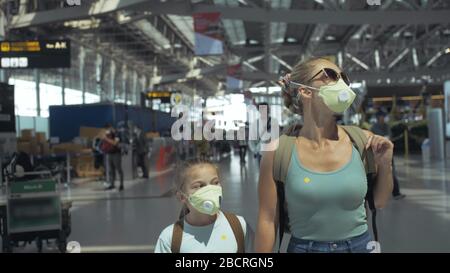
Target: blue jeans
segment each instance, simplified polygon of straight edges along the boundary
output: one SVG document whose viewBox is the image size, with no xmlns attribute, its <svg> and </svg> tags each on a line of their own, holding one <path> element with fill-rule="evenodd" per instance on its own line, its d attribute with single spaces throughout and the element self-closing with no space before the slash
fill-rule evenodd
<svg viewBox="0 0 450 273">
<path fill-rule="evenodd" d="M 361 235 L 344 240 L 340 241 L 327 242 L 323 242 L 308 240 L 298 239 L 300 238 L 291 237 L 287 250 L 288 253 L 370 253 L 372 249 L 368 245 L 369 242 L 372 241 L 372 237 L 368 231 L 367 231 Z"/>
</svg>

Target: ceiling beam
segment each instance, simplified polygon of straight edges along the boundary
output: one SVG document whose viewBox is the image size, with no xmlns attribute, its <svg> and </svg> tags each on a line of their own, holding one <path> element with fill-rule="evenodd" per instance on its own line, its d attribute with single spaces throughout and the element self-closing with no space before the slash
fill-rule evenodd
<svg viewBox="0 0 450 273">
<path fill-rule="evenodd" d="M 419 79 L 424 76 L 426 76 L 443 82 L 443 79 L 450 77 L 450 68 L 441 69 L 422 69 L 415 71 L 395 72 L 381 71 L 377 71 L 359 72 L 349 73 L 350 79 L 355 82 L 359 82 L 366 81 L 370 85 L 386 84 L 386 80 L 389 79 L 394 87 L 397 81 L 402 80 L 406 80 L 414 78 Z M 263 72 L 244 72 L 242 76 L 243 80 L 255 81 L 270 80 L 274 81 L 278 80 L 278 74 L 271 74 Z M 410 84 L 412 82 L 407 82 Z"/>
<path fill-rule="evenodd" d="M 20 28 L 60 22 L 71 20 L 75 20 L 99 16 L 125 9 L 139 11 L 150 11 L 154 14 L 168 14 L 190 16 L 194 13 L 203 12 L 220 12 L 223 19 L 238 19 L 251 22 L 282 22 L 294 24 L 319 24 L 317 23 L 340 25 L 361 25 L 365 24 L 384 25 L 389 25 L 410 24 L 413 17 L 415 24 L 443 24 L 450 23 L 449 10 L 411 10 L 407 11 L 389 10 L 339 10 L 335 11 L 325 10 L 308 10 L 274 9 L 269 10 L 262 8 L 234 7 L 219 5 L 197 4 L 191 5 L 188 1 L 170 2 L 172 1 L 163 2 L 155 0 L 119 0 L 115 1 L 107 0 L 100 0 L 89 4 L 81 5 L 80 7 L 70 8 L 55 9 L 14 16 L 11 21 L 10 28 Z"/>
<path fill-rule="evenodd" d="M 151 81 L 154 84 L 165 84 L 175 82 L 179 82 L 186 81 L 190 79 L 197 79 L 207 75 L 214 74 L 223 73 L 224 75 L 227 66 L 223 64 L 220 64 L 215 66 L 206 68 L 196 69 L 191 70 L 185 73 L 180 73 L 168 75 L 158 76 L 152 78 Z"/>
</svg>

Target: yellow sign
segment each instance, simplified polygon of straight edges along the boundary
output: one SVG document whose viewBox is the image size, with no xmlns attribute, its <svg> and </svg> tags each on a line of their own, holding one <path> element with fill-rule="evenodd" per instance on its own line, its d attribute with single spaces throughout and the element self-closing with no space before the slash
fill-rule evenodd
<svg viewBox="0 0 450 273">
<path fill-rule="evenodd" d="M 151 99 L 154 98 L 170 98 L 171 96 L 171 92 L 165 91 L 149 91 L 151 92 L 147 92 L 147 97 Z"/>
<path fill-rule="evenodd" d="M 8 42 L 2 42 L 1 45 L 1 51 L 5 52 L 9 52 L 10 50 L 10 43 Z"/>
<path fill-rule="evenodd" d="M 28 41 L 24 42 L 2 42 L 0 48 L 2 52 L 37 52 L 41 51 L 40 45 L 38 41 Z"/>
</svg>

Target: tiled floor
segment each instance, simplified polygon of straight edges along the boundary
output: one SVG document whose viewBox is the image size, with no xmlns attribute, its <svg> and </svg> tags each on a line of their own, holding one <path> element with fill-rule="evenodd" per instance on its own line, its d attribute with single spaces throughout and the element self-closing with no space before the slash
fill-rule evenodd
<svg viewBox="0 0 450 273">
<path fill-rule="evenodd" d="M 102 183 L 94 182 L 71 188 L 71 191 L 64 191 L 64 196 L 73 200 L 74 204 L 72 211 L 72 233 L 68 241 L 79 241 L 83 252 L 151 252 L 161 230 L 177 218 L 180 206 L 171 193 L 174 176 L 173 169 L 163 173 L 153 174 L 149 181 L 139 180 L 126 182 L 125 191 L 121 193 L 115 192 L 104 192 Z M 422 163 L 421 158 L 412 156 L 407 161 L 402 157 L 396 157 L 396 166 L 402 192 L 408 196 L 399 201 L 392 200 L 386 208 L 379 212 L 378 222 L 382 252 L 450 252 L 450 178 L 450 165 L 443 162 Z M 253 158 L 249 157 L 246 166 L 240 166 L 238 154 L 220 160 L 220 167 L 224 190 L 224 210 L 231 211 L 244 216 L 252 227 L 256 226 L 257 208 L 257 183 L 259 168 Z M 36 251 L 33 245 L 22 249 L 16 249 L 17 252 Z M 45 251 L 55 251 L 50 248 Z"/>
</svg>

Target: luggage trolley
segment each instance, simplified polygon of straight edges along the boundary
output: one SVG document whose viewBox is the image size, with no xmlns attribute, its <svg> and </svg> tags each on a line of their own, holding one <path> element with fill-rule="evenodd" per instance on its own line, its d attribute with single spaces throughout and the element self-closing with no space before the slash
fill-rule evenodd
<svg viewBox="0 0 450 273">
<path fill-rule="evenodd" d="M 51 178 L 19 181 L 15 181 L 14 175 L 9 175 L 6 184 L 6 200 L 5 204 L 0 204 L 0 233 L 2 237 L 2 248 L 3 252 L 12 252 L 14 247 L 18 247 L 22 241 L 24 246 L 35 241 L 39 252 L 42 252 L 44 239 L 47 243 L 54 238 L 60 252 L 66 252 L 67 239 L 71 231 L 71 222 L 70 215 L 71 201 L 61 201 L 59 180 Z M 26 175 L 36 175 L 37 171 L 30 173 L 23 173 Z"/>
</svg>

